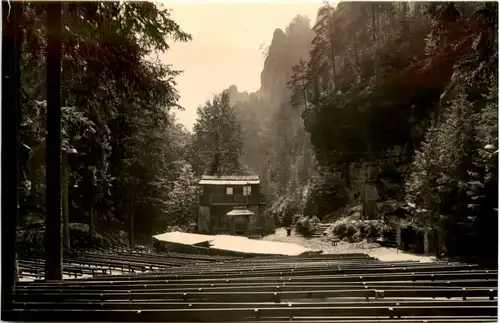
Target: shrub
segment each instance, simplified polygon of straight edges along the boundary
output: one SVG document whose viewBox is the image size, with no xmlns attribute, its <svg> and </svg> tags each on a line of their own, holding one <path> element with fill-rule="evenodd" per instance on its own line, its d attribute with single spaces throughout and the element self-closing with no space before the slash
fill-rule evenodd
<svg viewBox="0 0 500 323">
<path fill-rule="evenodd" d="M 347 234 L 347 221 L 344 220 L 344 218 L 333 223 L 329 230 L 338 238 L 341 239 L 345 238 Z"/>
<path fill-rule="evenodd" d="M 279 198 L 276 202 L 275 201 L 269 210 L 269 213 L 273 216 L 274 220 L 277 225 L 286 227 L 292 225 L 294 219 L 294 215 L 298 213 L 300 209 L 298 202 L 287 196 Z"/>
<path fill-rule="evenodd" d="M 355 225 L 357 230 L 363 238 L 364 237 L 367 235 L 368 230 L 368 226 L 369 226 L 367 222 L 363 221 L 357 221 L 359 222 L 355 222 Z"/>
<path fill-rule="evenodd" d="M 355 222 L 348 222 L 347 228 L 346 237 L 349 242 L 353 242 L 353 237 L 356 232 L 358 232 Z"/>
<path fill-rule="evenodd" d="M 29 225 L 17 231 L 17 237 L 19 250 L 20 254 L 34 252 L 43 252 L 44 246 L 45 227 L 43 222 L 34 222 Z M 90 248 L 89 233 L 88 225 L 83 223 L 69 223 L 70 239 L 70 245 L 71 251 Z M 126 245 L 128 241 L 126 233 L 120 232 L 116 233 L 106 232 L 100 232 L 95 228 L 92 241 L 92 247 L 107 248 L 118 245 Z"/>
<path fill-rule="evenodd" d="M 293 223 L 293 225 L 297 224 L 298 221 L 300 221 L 300 219 L 304 216 L 300 214 L 295 214 L 293 217 L 292 225 Z"/>
<path fill-rule="evenodd" d="M 318 216 L 314 216 L 309 219 L 311 220 L 309 220 L 314 229 L 316 228 L 316 227 L 321 221 Z"/>
<path fill-rule="evenodd" d="M 356 231 L 353 235 L 350 240 L 350 242 L 360 242 L 364 240 L 363 237 L 362 233 L 360 231 Z"/>
<path fill-rule="evenodd" d="M 304 216 L 318 216 L 323 219 L 327 215 L 335 212 L 346 205 L 349 199 L 345 186 L 341 178 L 336 174 L 328 172 L 321 177 L 312 179 L 309 187 L 304 205 Z"/>
<path fill-rule="evenodd" d="M 368 221 L 367 226 L 367 230 L 366 237 L 368 241 L 373 241 L 380 237 L 382 233 L 381 227 L 378 225 L 378 221 Z"/>
<path fill-rule="evenodd" d="M 347 240 L 349 242 L 360 242 L 366 239 L 368 241 L 372 242 L 381 237 L 383 233 L 391 229 L 380 220 L 351 220 L 344 218 L 333 223 L 329 230 L 333 235 L 339 239 L 343 240 Z"/>
<path fill-rule="evenodd" d="M 302 217 L 296 222 L 295 227 L 296 231 L 300 234 L 306 237 L 311 236 L 315 231 L 317 225 L 320 221 L 319 218 L 315 217 L 310 218 L 308 217 Z"/>
</svg>

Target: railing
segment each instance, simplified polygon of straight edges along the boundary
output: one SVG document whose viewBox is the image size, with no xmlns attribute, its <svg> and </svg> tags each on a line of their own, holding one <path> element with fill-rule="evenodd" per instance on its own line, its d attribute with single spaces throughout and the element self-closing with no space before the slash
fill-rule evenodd
<svg viewBox="0 0 500 323">
<path fill-rule="evenodd" d="M 237 195 L 211 195 L 210 198 L 210 204 L 248 204 L 249 199 L 249 196 Z"/>
</svg>

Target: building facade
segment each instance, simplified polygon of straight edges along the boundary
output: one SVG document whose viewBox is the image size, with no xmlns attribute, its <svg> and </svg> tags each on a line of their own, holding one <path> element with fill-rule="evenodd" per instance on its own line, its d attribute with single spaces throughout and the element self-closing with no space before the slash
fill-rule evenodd
<svg viewBox="0 0 500 323">
<path fill-rule="evenodd" d="M 263 226 L 261 215 L 264 207 L 260 196 L 260 181 L 259 177 L 254 175 L 230 176 L 212 176 L 204 175 L 199 182 L 199 186 L 201 191 L 199 212 L 198 217 L 198 232 L 201 234 L 227 234 L 246 235 L 246 236 L 259 234 Z"/>
</svg>

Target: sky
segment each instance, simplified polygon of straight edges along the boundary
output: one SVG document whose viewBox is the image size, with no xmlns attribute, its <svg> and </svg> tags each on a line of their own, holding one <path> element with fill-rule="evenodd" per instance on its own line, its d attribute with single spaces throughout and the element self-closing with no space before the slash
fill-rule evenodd
<svg viewBox="0 0 500 323">
<path fill-rule="evenodd" d="M 227 2 L 217 1 L 183 2 L 163 1 L 164 7 L 172 9 L 171 16 L 174 21 L 179 24 L 182 30 L 192 35 L 192 40 L 187 43 L 172 43 L 169 51 L 160 55 L 160 61 L 184 72 L 176 78 L 180 99 L 180 105 L 184 107 L 185 111 L 175 111 L 178 120 L 190 130 L 195 122 L 197 107 L 212 99 L 214 95 L 234 84 L 240 92 L 244 91 L 253 92 L 260 88 L 260 75 L 264 62 L 264 55 L 261 48 L 269 46 L 276 28 L 284 29 L 296 15 L 307 15 L 313 25 L 318 10 L 322 3 L 321 1 L 270 1 L 241 2 L 235 1 Z"/>
</svg>

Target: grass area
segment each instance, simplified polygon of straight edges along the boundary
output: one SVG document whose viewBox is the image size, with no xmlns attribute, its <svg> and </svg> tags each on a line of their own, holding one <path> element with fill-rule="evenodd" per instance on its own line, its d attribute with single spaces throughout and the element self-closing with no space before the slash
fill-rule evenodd
<svg viewBox="0 0 500 323">
<path fill-rule="evenodd" d="M 294 229 L 292 229 L 292 235 L 287 237 L 285 228 L 277 228 L 276 234 L 265 236 L 262 240 L 294 243 L 313 250 L 322 250 L 324 254 L 353 253 L 364 253 L 384 261 L 398 261 L 413 260 L 425 262 L 430 262 L 434 261 L 434 257 L 422 255 L 417 255 L 399 251 L 394 248 L 381 247 L 379 244 L 363 242 L 359 243 L 355 243 L 339 242 L 335 247 L 331 242 L 323 240 L 319 238 L 307 238 L 295 233 Z"/>
</svg>

